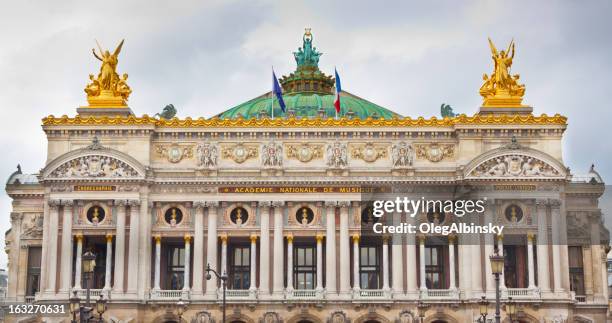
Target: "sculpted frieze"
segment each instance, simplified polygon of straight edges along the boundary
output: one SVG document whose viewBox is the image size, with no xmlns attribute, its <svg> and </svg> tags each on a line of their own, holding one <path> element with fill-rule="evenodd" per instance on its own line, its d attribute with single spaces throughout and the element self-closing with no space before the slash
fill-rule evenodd
<svg viewBox="0 0 612 323">
<path fill-rule="evenodd" d="M 421 159 L 425 159 L 432 162 L 439 162 L 445 159 L 449 159 L 454 157 L 455 150 L 455 146 L 452 144 L 444 144 L 433 143 L 429 144 L 415 144 L 416 154 L 417 158 Z"/>
<path fill-rule="evenodd" d="M 414 152 L 412 146 L 404 142 L 400 142 L 392 145 L 392 161 L 393 167 L 398 168 L 412 166 L 413 162 L 413 158 Z"/>
<path fill-rule="evenodd" d="M 314 145 L 306 143 L 295 145 L 287 145 L 287 158 L 296 159 L 304 163 L 308 162 L 312 160 L 321 158 L 323 154 L 323 150 L 321 145 Z"/>
<path fill-rule="evenodd" d="M 22 232 L 21 234 L 22 238 L 31 238 L 33 239 L 42 238 L 43 226 L 43 214 L 36 214 L 28 217 L 22 222 Z"/>
<path fill-rule="evenodd" d="M 267 167 L 281 167 L 283 163 L 283 156 L 282 152 L 283 148 L 281 144 L 272 141 L 262 146 L 262 166 Z"/>
<path fill-rule="evenodd" d="M 50 173 L 49 178 L 85 178 L 89 177 L 102 178 L 122 178 L 137 177 L 139 174 L 135 169 L 126 163 L 113 157 L 101 155 L 90 155 L 76 158 L 63 164 Z"/>
<path fill-rule="evenodd" d="M 217 144 L 213 143 L 199 143 L 196 150 L 197 162 L 197 169 L 213 169 L 217 167 L 218 153 L 218 149 Z"/>
<path fill-rule="evenodd" d="M 156 152 L 159 157 L 166 158 L 169 162 L 173 163 L 177 163 L 184 159 L 188 159 L 193 157 L 193 148 L 191 145 L 187 146 L 182 146 L 176 143 L 168 145 L 160 145 L 162 144 L 156 146 Z"/>
<path fill-rule="evenodd" d="M 337 141 L 332 143 L 328 144 L 327 149 L 327 161 L 326 163 L 328 167 L 333 168 L 344 168 L 348 166 L 347 151 L 347 144 L 342 142 Z"/>
<path fill-rule="evenodd" d="M 468 177 L 556 177 L 561 175 L 558 170 L 553 167 L 549 164 L 537 158 L 525 155 L 517 154 L 508 154 L 510 155 L 499 156 L 488 160 L 478 165 L 475 169 L 471 171 Z"/>
<path fill-rule="evenodd" d="M 374 162 L 380 158 L 387 158 L 387 148 L 383 146 L 377 145 L 372 144 L 374 143 L 367 143 L 364 145 L 355 145 L 351 152 L 351 157 L 354 159 L 360 159 L 366 162 L 370 163 Z"/>
</svg>

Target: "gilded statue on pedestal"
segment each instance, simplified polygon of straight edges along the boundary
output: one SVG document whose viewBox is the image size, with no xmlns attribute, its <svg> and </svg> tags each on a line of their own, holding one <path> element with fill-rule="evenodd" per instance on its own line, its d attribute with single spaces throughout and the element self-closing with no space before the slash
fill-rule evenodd
<svg viewBox="0 0 612 323">
<path fill-rule="evenodd" d="M 515 45 L 513 39 L 506 50 L 498 51 L 490 38 L 488 39 L 494 63 L 494 70 L 490 77 L 486 74 L 483 75 L 483 84 L 480 89 L 480 93 L 484 100 L 483 106 L 521 106 L 522 98 L 525 92 L 525 86 L 518 83 L 519 78 L 519 74 L 511 75 L 510 71 L 515 53 Z"/>
<path fill-rule="evenodd" d="M 88 102 L 91 107 L 99 106 L 103 107 L 126 106 L 125 102 L 131 93 L 131 90 L 127 83 L 128 74 L 124 73 L 121 77 L 117 74 L 118 56 L 124 43 L 123 39 L 112 54 L 107 50 L 103 50 L 99 43 L 96 42 L 99 50 L 98 54 L 94 48 L 92 51 L 94 57 L 102 62 L 99 74 L 95 78 L 93 74 L 88 75 L 91 81 L 84 90 L 87 94 Z"/>
</svg>

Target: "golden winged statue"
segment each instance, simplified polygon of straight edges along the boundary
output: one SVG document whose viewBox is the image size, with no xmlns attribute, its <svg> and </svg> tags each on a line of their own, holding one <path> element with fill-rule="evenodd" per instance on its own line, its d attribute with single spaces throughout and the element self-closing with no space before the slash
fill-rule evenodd
<svg viewBox="0 0 612 323">
<path fill-rule="evenodd" d="M 511 68 L 515 54 L 515 44 L 513 39 L 509 44 L 507 50 L 498 51 L 490 37 L 488 40 L 491 51 L 494 68 L 493 73 L 489 76 L 486 74 L 483 75 L 483 84 L 480 89 L 480 93 L 484 100 L 483 106 L 521 106 L 522 98 L 525 91 L 525 86 L 518 83 L 519 78 L 519 74 L 511 75 Z"/>
<path fill-rule="evenodd" d="M 112 54 L 109 50 L 104 50 L 100 44 L 96 41 L 99 53 L 96 52 L 95 48 L 91 50 L 95 58 L 102 62 L 99 74 L 95 78 L 93 74 L 88 75 L 91 81 L 85 89 L 90 106 L 103 106 L 107 107 L 120 106 L 126 106 L 126 101 L 131 93 L 131 90 L 127 83 L 128 75 L 124 73 L 121 77 L 117 74 L 118 57 L 124 43 L 123 39 L 116 48 Z"/>
</svg>

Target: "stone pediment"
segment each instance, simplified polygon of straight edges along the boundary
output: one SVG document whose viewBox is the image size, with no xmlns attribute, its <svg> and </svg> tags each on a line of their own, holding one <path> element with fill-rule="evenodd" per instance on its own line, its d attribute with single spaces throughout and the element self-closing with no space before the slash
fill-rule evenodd
<svg viewBox="0 0 612 323">
<path fill-rule="evenodd" d="M 552 157 L 542 152 L 524 147 L 517 146 L 513 147 L 502 147 L 486 153 L 478 157 L 467 165 L 465 175 L 465 179 L 564 179 L 567 175 L 567 170 L 561 163 Z"/>
<path fill-rule="evenodd" d="M 41 172 L 43 180 L 48 179 L 109 179 L 113 180 L 126 179 L 143 179 L 145 176 L 145 169 L 138 161 L 126 154 L 119 151 L 101 146 L 98 142 L 94 140 L 94 144 L 84 148 L 78 149 L 60 156 L 47 165 Z"/>
</svg>

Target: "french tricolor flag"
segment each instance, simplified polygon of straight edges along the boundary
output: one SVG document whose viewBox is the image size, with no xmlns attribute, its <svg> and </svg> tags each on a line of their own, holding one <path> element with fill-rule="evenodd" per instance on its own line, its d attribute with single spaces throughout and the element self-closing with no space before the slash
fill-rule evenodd
<svg viewBox="0 0 612 323">
<path fill-rule="evenodd" d="M 337 114 L 341 113 L 340 112 L 341 105 L 340 101 L 341 85 L 340 78 L 338 73 L 336 69 L 335 70 L 335 79 L 336 97 L 334 103 L 335 109 Z"/>
</svg>

